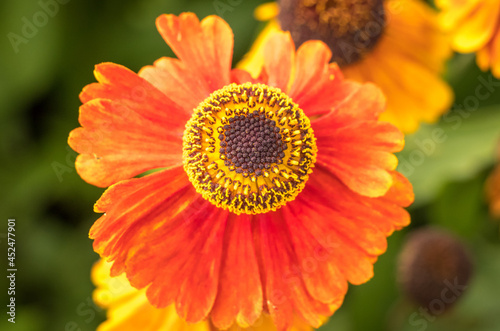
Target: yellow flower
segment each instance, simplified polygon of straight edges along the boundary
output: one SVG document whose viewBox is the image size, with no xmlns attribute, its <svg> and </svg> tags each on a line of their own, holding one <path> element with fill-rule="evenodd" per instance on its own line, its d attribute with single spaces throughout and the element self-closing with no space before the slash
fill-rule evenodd
<svg viewBox="0 0 500 331">
<path fill-rule="evenodd" d="M 346 78 L 364 82 L 374 82 L 382 89 L 387 98 L 387 110 L 380 119 L 391 122 L 408 134 L 417 130 L 421 122 L 433 123 L 449 108 L 453 100 L 452 90 L 440 76 L 446 60 L 452 54 L 448 39 L 439 26 L 436 13 L 421 1 L 415 0 L 393 0 L 383 1 L 339 0 L 335 1 L 317 0 L 280 1 L 281 9 L 276 3 L 266 4 L 258 8 L 255 13 L 257 19 L 270 21 L 258 38 L 245 58 L 238 65 L 256 75 L 263 63 L 262 46 L 273 31 L 281 29 L 289 30 L 297 46 L 308 39 L 320 39 L 329 45 L 333 53 L 333 60 L 339 63 Z"/>
<path fill-rule="evenodd" d="M 461 53 L 468 53 L 477 52 L 476 61 L 481 70 L 486 71 L 490 68 L 495 77 L 500 78 L 500 0 L 439 0 L 435 3 L 443 10 L 441 16 L 441 22 L 444 28 L 452 33 L 452 45 L 453 49 Z"/>
<path fill-rule="evenodd" d="M 93 298 L 97 305 L 107 310 L 107 320 L 98 327 L 97 331 L 192 331 L 219 331 L 210 322 L 204 321 L 193 324 L 188 323 L 179 317 L 173 304 L 165 308 L 159 309 L 150 304 L 145 294 L 146 289 L 139 290 L 131 286 L 124 273 L 116 277 L 110 277 L 110 270 L 111 264 L 99 259 L 92 268 L 92 281 L 97 287 L 93 294 Z M 263 313 L 253 326 L 247 328 L 243 328 L 235 324 L 227 330 L 229 331 L 277 331 L 270 316 Z M 289 331 L 310 331 L 314 329 L 296 317 L 292 327 Z"/>
</svg>

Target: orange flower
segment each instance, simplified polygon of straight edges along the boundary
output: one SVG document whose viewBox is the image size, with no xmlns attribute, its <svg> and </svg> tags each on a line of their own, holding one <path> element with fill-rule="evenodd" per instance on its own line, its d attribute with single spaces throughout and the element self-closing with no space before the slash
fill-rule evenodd
<svg viewBox="0 0 500 331">
<path fill-rule="evenodd" d="M 491 69 L 494 76 L 500 78 L 500 0 L 437 0 L 435 4 L 443 10 L 441 17 L 442 24 L 445 29 L 451 32 L 452 36 L 452 47 L 457 51 L 463 53 L 477 52 L 477 56 L 476 60 L 479 67 L 484 71 Z"/>
<path fill-rule="evenodd" d="M 408 181 L 395 171 L 397 160 L 393 153 L 403 149 L 403 134 L 391 124 L 377 121 L 384 108 L 384 98 L 376 86 L 346 81 L 335 64 L 329 64 L 331 53 L 327 46 L 318 41 L 305 43 L 296 51 L 289 33 L 277 32 L 265 47 L 265 63 L 257 80 L 241 69 L 231 70 L 233 37 L 230 27 L 220 18 L 211 16 L 200 22 L 193 13 L 162 15 L 157 20 L 158 31 L 179 58 L 162 58 L 136 74 L 120 65 L 109 63 L 97 65 L 95 72 L 98 82 L 85 87 L 81 94 L 80 127 L 70 132 L 69 143 L 79 154 L 75 166 L 83 179 L 100 187 L 110 186 L 95 205 L 95 211 L 104 213 L 89 231 L 97 253 L 112 263 L 111 276 L 125 272 L 132 286 L 139 289 L 147 288 L 146 295 L 154 306 L 161 308 L 174 304 L 180 317 L 192 323 L 210 319 L 215 327 L 225 329 L 236 323 L 244 328 L 253 325 L 262 313 L 268 313 L 279 330 L 289 329 L 295 315 L 316 328 L 341 305 L 349 283 L 360 284 L 372 278 L 374 261 L 386 250 L 386 236 L 409 223 L 409 215 L 402 207 L 413 202 L 413 191 Z M 136 178 L 132 177 L 160 168 L 164 169 Z"/>
</svg>

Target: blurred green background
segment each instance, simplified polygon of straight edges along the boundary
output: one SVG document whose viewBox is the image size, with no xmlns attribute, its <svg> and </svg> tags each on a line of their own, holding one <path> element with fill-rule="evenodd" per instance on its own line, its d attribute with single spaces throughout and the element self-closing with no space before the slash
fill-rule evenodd
<svg viewBox="0 0 500 331">
<path fill-rule="evenodd" d="M 57 7 L 47 7 L 51 0 L 3 0 L 0 4 L 0 30 L 3 36 L 0 51 L 0 211 L 1 266 L 7 268 L 7 218 L 16 218 L 17 312 L 15 325 L 10 324 L 4 312 L 7 301 L 7 283 L 0 288 L 2 307 L 0 330 L 94 330 L 106 314 L 91 303 L 92 286 L 89 276 L 91 265 L 98 259 L 87 236 L 88 230 L 98 216 L 91 209 L 103 190 L 87 184 L 77 175 L 73 165 L 76 155 L 66 144 L 68 133 L 78 125 L 79 92 L 85 85 L 95 81 L 92 71 L 95 64 L 106 61 L 122 64 L 136 71 L 162 56 L 173 56 L 155 28 L 154 19 L 161 14 L 194 11 L 200 18 L 210 14 L 220 14 L 232 26 L 235 36 L 235 61 L 241 59 L 262 26 L 252 16 L 253 9 L 264 1 L 246 0 L 235 6 L 228 0 L 217 1 L 229 6 L 222 11 L 214 5 L 215 1 L 145 0 L 115 0 L 59 1 Z M 484 183 L 495 162 L 495 152 L 500 135 L 500 93 L 496 90 L 485 100 L 478 100 L 477 109 L 469 107 L 481 79 L 491 80 L 491 75 L 477 69 L 473 55 L 457 55 L 450 59 L 446 76 L 457 95 L 452 112 L 435 125 L 427 125 L 414 135 L 408 136 L 405 150 L 400 153 L 400 167 L 414 185 L 417 202 L 411 207 L 412 225 L 389 238 L 389 249 L 375 265 L 375 278 L 361 286 L 352 286 L 342 307 L 321 330 L 351 331 L 404 330 L 500 330 L 500 246 L 498 222 L 489 216 L 484 193 Z M 452 310 L 417 326 L 409 319 L 419 308 L 404 297 L 396 282 L 397 257 L 408 233 L 429 224 L 442 226 L 459 236 L 471 250 L 476 270 L 466 294 Z M 441 128 L 446 136 L 445 142 L 432 141 L 432 131 Z M 44 21 L 39 13 L 45 6 L 53 13 Z M 36 19 L 41 25 L 30 30 L 24 25 Z M 12 33 L 24 38 L 12 44 Z M 27 31 L 29 39 L 22 36 Z"/>
</svg>

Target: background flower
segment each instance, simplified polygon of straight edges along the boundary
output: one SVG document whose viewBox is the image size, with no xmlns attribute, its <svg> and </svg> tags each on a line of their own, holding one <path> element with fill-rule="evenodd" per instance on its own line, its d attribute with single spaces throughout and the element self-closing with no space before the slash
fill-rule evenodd
<svg viewBox="0 0 500 331">
<path fill-rule="evenodd" d="M 500 77 L 500 1 L 496 0 L 479 1 L 469 0 L 439 0 L 435 2 L 442 11 L 441 16 L 441 22 L 444 28 L 449 31 L 452 37 L 452 46 L 454 50 L 463 53 L 477 53 L 476 61 L 479 67 L 484 71 L 490 69 L 497 78 Z"/>
<path fill-rule="evenodd" d="M 452 90 L 441 78 L 445 62 L 451 55 L 449 40 L 438 24 L 436 12 L 421 0 L 357 1 L 346 0 L 333 2 L 323 1 L 285 0 L 264 5 L 256 10 L 256 17 L 262 20 L 271 20 L 261 33 L 250 51 L 239 65 L 255 74 L 254 68 L 258 67 L 261 60 L 261 46 L 270 32 L 281 29 L 290 30 L 296 44 L 311 39 L 319 38 L 327 43 L 334 53 L 332 61 L 338 62 L 347 78 L 362 82 L 373 82 L 379 86 L 387 97 L 387 109 L 380 119 L 393 123 L 405 132 L 411 133 L 417 130 L 420 122 L 433 123 L 448 110 L 453 100 Z M 342 8 L 350 8 L 349 17 L 343 23 L 335 16 L 342 12 Z M 352 32 L 331 33 L 331 31 L 342 31 L 349 28 L 349 22 L 360 25 Z M 330 25 L 323 23 L 327 18 Z"/>
</svg>

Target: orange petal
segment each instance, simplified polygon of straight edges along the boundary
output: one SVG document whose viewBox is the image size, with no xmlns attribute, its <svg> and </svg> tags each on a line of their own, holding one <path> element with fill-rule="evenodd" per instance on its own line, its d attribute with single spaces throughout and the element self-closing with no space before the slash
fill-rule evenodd
<svg viewBox="0 0 500 331">
<path fill-rule="evenodd" d="M 303 319 L 313 326 L 318 327 L 322 324 L 323 320 L 322 316 L 328 316 L 332 313 L 329 306 L 314 300 L 308 292 L 303 281 L 296 256 L 289 233 L 292 229 L 287 225 L 280 211 L 273 213 L 259 214 L 254 222 L 254 234 L 256 238 L 262 263 L 263 277 L 265 284 L 265 292 L 267 307 L 273 319 L 278 331 L 283 331 L 290 327 L 293 321 L 294 311 Z"/>
<path fill-rule="evenodd" d="M 149 107 L 155 107 L 147 102 L 140 107 L 126 102 L 102 99 L 94 99 L 81 106 L 79 120 L 82 127 L 76 129 L 71 132 L 68 141 L 69 145 L 76 151 L 82 154 L 77 157 L 76 164 L 76 170 L 83 179 L 91 184 L 102 187 L 106 187 L 121 180 L 130 178 L 147 170 L 152 169 L 182 164 L 182 135 L 185 118 L 176 119 L 173 115 L 170 121 L 154 121 L 144 117 L 141 112 L 147 112 Z"/>
<path fill-rule="evenodd" d="M 442 26 L 448 30 L 454 28 L 462 22 L 470 12 L 474 10 L 482 0 L 435 0 L 436 6 L 442 10 L 440 13 L 441 17 L 441 22 Z"/>
<path fill-rule="evenodd" d="M 357 228 L 355 222 L 337 212 L 331 207 L 327 208 L 324 204 L 301 198 L 297 198 L 290 207 L 294 215 L 300 215 L 302 222 L 308 222 L 307 226 L 311 234 L 321 245 L 312 256 L 316 256 L 318 265 L 321 263 L 329 266 L 329 274 L 335 277 L 331 283 L 318 281 L 324 275 L 311 273 L 304 278 L 313 278 L 316 282 L 309 282 L 308 289 L 313 295 L 322 296 L 322 300 L 333 300 L 337 307 L 341 305 L 344 297 L 343 282 L 349 281 L 354 284 L 361 284 L 373 277 L 373 256 L 365 250 L 351 237 L 345 235 L 346 229 L 350 227 L 356 236 L 362 239 L 372 228 L 365 230 L 361 227 Z M 305 192 L 316 195 L 321 194 L 313 187 L 306 187 Z M 339 228 L 335 226 L 339 223 L 349 223 Z M 379 248 L 384 242 L 376 244 Z M 321 295 L 320 291 L 327 291 Z M 365 247 L 370 246 L 365 243 Z M 338 269 L 338 274 L 334 269 Z"/>
<path fill-rule="evenodd" d="M 333 209 L 351 221 L 352 225 L 362 227 L 370 227 L 374 229 L 373 234 L 376 236 L 382 234 L 386 236 L 390 235 L 395 229 L 399 229 L 403 226 L 408 225 L 410 220 L 407 211 L 402 208 L 407 206 L 412 203 L 414 198 L 411 184 L 400 174 L 396 172 L 390 172 L 393 177 L 393 184 L 387 194 L 381 197 L 373 198 L 365 197 L 351 191 L 324 167 L 316 167 L 311 176 L 305 189 L 309 192 L 318 194 L 317 202 L 328 207 Z M 366 247 L 373 247 L 375 251 L 367 250 L 367 253 L 375 255 L 380 254 L 380 249 L 371 244 Z M 381 244 L 380 248 L 383 248 L 385 244 Z M 369 241 L 375 238 L 368 238 Z"/>
<path fill-rule="evenodd" d="M 314 89 L 318 82 L 324 79 L 328 79 L 330 75 L 329 68 L 329 62 L 331 58 L 331 52 L 327 45 L 320 41 L 307 41 L 298 48 L 296 55 L 296 72 L 293 84 L 289 94 L 293 98 L 295 102 L 300 103 L 301 98 L 307 97 L 309 91 Z"/>
<path fill-rule="evenodd" d="M 99 83 L 88 84 L 80 94 L 80 99 L 85 104 L 81 107 L 79 120 L 84 128 L 78 128 L 71 133 L 68 142 L 71 147 L 81 154 L 77 160 L 76 167 L 83 179 L 97 186 L 104 187 L 136 175 L 152 167 L 167 167 L 180 163 L 182 131 L 190 115 L 184 108 L 180 107 L 148 82 L 127 68 L 113 63 L 103 63 L 96 66 L 94 73 Z M 158 154 L 166 149 L 170 150 L 162 156 Z M 153 155 L 145 155 L 149 151 Z M 151 130 L 151 137 L 147 136 Z M 145 162 L 141 163 L 142 158 Z"/>
<path fill-rule="evenodd" d="M 118 244 L 131 247 L 132 243 L 128 243 L 121 237 L 143 218 L 147 219 L 149 224 L 155 221 L 157 217 L 149 217 L 151 210 L 160 207 L 164 208 L 163 212 L 176 212 L 175 208 L 180 207 L 173 198 L 175 194 L 190 197 L 195 195 L 190 192 L 194 190 L 181 166 L 165 170 L 140 178 L 129 179 L 116 184 L 107 189 L 94 206 L 94 212 L 105 213 L 94 224 L 90 230 L 89 237 L 94 240 L 94 250 L 108 260 L 115 260 L 118 255 L 123 254 L 122 250 L 118 248 Z M 119 270 L 118 274 L 125 269 L 122 264 L 119 269 L 115 263 L 114 268 Z"/>
<path fill-rule="evenodd" d="M 483 1 L 478 4 L 461 23 L 458 27 L 453 37 L 453 46 L 457 51 L 466 53 L 475 51 L 486 45 L 491 38 L 498 27 L 498 23 L 500 10 L 500 5 L 491 1 Z"/>
<path fill-rule="evenodd" d="M 481 70 L 486 71 L 491 68 L 491 71 L 494 77 L 500 78 L 500 26 L 486 46 L 477 51 L 476 57 L 476 61 L 478 65 Z M 498 23 L 500 24 L 500 19 Z"/>
<path fill-rule="evenodd" d="M 350 93 L 349 86 L 342 83 L 342 73 L 336 64 L 329 64 L 331 56 L 331 52 L 325 44 L 319 41 L 307 41 L 299 47 L 296 57 L 296 71 L 292 87 L 289 93 L 290 97 L 302 108 L 306 115 L 311 116 L 322 114 L 329 111 L 344 98 Z"/>
<path fill-rule="evenodd" d="M 151 303 L 158 307 L 165 307 L 175 302 L 178 314 L 189 322 L 197 322 L 206 318 L 212 307 L 217 293 L 223 238 L 227 212 L 217 208 L 201 197 L 194 189 L 181 167 L 160 172 L 141 178 L 121 182 L 108 189 L 96 204 L 96 211 L 106 212 L 94 225 L 90 232 L 90 237 L 94 239 L 94 249 L 106 260 L 113 261 L 112 276 L 117 275 L 125 271 L 130 282 L 135 288 L 143 288 L 149 285 L 146 293 Z"/>
<path fill-rule="evenodd" d="M 242 84 L 248 82 L 254 83 L 258 83 L 258 80 L 253 78 L 250 73 L 249 74 L 246 70 L 240 69 L 233 69 L 231 72 L 231 81 L 237 84 Z"/>
<path fill-rule="evenodd" d="M 112 63 L 101 63 L 95 67 L 94 74 L 99 83 L 88 84 L 82 91 L 80 95 L 81 102 L 85 103 L 91 100 L 100 98 L 105 99 L 115 100 L 134 107 L 142 116 L 151 120 L 162 122 L 176 120 L 180 118 L 184 119 L 191 114 L 191 110 L 178 105 L 148 82 L 126 67 Z M 144 107 L 145 103 L 149 107 Z"/>
<path fill-rule="evenodd" d="M 235 319 L 240 327 L 248 327 L 255 323 L 261 314 L 263 305 L 263 296 L 260 278 L 260 274 L 254 249 L 251 227 L 251 217 L 245 214 L 238 216 L 231 214 L 228 223 L 225 235 L 224 254 L 222 258 L 219 292 L 211 315 L 213 324 L 220 329 L 227 329 L 232 325 Z"/>
<path fill-rule="evenodd" d="M 374 81 L 384 92 L 388 97 L 388 113 L 391 112 L 395 115 L 395 124 L 403 130 L 407 132 L 415 131 L 418 127 L 418 121 L 435 122 L 443 112 L 451 103 L 453 99 L 453 91 L 444 80 L 441 79 L 439 75 L 417 63 L 409 61 L 404 61 L 404 57 L 398 55 L 394 55 L 391 61 L 383 57 L 378 58 L 379 67 L 373 70 L 377 77 Z M 395 72 L 402 69 L 407 75 L 398 75 L 386 80 L 384 78 L 383 70 L 390 72 Z M 422 93 L 421 86 L 426 86 L 426 92 Z M 397 113 L 391 111 L 399 109 Z"/>
<path fill-rule="evenodd" d="M 165 57 L 155 61 L 154 66 L 147 66 L 141 69 L 139 75 L 148 81 L 176 103 L 183 106 L 188 111 L 194 109 L 213 92 L 204 79 L 201 72 L 193 70 L 192 68 L 187 67 L 185 63 L 177 59 L 169 58 Z"/>
<path fill-rule="evenodd" d="M 202 198 L 202 200 L 192 203 L 191 211 L 175 217 L 170 224 L 151 230 L 148 240 L 150 244 L 143 247 L 130 259 L 127 274 L 132 285 L 136 287 L 142 287 L 145 282 L 149 281 L 150 285 L 146 291 L 149 301 L 155 306 L 161 308 L 175 302 L 177 312 L 181 318 L 192 324 L 206 319 L 213 306 L 218 291 L 220 267 L 223 243 L 223 239 L 228 212 L 217 208 Z"/>
<path fill-rule="evenodd" d="M 231 29 L 227 23 L 221 18 L 214 16 L 210 16 L 204 19 L 200 22 L 194 13 L 183 13 L 177 17 L 174 15 L 162 15 L 158 17 L 156 23 L 158 30 L 166 42 L 186 67 L 202 76 L 207 87 L 212 92 L 230 83 L 230 74 L 233 50 L 233 34 Z"/>
<path fill-rule="evenodd" d="M 494 37 L 490 42 L 489 47 L 490 60 L 491 66 L 491 70 L 493 74 L 496 78 L 500 78 L 500 28 L 499 28 Z"/>
<path fill-rule="evenodd" d="M 392 172 L 394 185 L 385 196 L 377 198 L 368 198 L 353 192 L 322 166 L 317 166 L 313 172 L 304 190 L 290 206 L 295 214 L 306 224 L 309 231 L 321 244 L 326 249 L 326 253 L 319 256 L 326 261 L 332 261 L 342 272 L 347 280 L 352 283 L 359 284 L 368 280 L 373 274 L 372 266 L 375 257 L 383 253 L 386 248 L 386 237 L 394 231 L 409 223 L 409 215 L 402 207 L 413 201 L 413 195 L 411 187 L 407 180 L 397 173 Z M 306 198 L 311 196 L 315 196 L 314 200 Z"/>
<path fill-rule="evenodd" d="M 313 298 L 324 303 L 330 304 L 338 303 L 339 307 L 347 291 L 347 281 L 336 262 L 332 257 L 330 251 L 337 248 L 332 245 L 332 243 L 327 240 L 328 234 L 323 232 L 319 235 L 310 229 L 316 227 L 316 228 L 323 227 L 323 222 L 329 222 L 330 218 L 326 215 L 320 216 L 313 219 L 309 217 L 304 205 L 298 202 L 292 203 L 281 211 L 290 229 L 290 236 L 293 242 L 298 261 L 296 272 L 301 274 L 308 291 Z"/>
<path fill-rule="evenodd" d="M 295 47 L 290 35 L 288 32 L 275 32 L 268 40 L 264 46 L 264 68 L 268 78 L 267 85 L 280 88 L 283 92 L 287 92 L 289 88 L 289 84 L 291 80 L 294 62 L 295 51 Z"/>
<path fill-rule="evenodd" d="M 407 207 L 414 202 L 414 197 L 413 188 L 408 179 L 401 174 L 395 171 L 392 172 L 393 180 L 393 185 L 386 195 L 382 199 L 395 203 L 400 206 Z M 404 221 L 402 225 L 406 225 L 409 223 L 409 219 Z M 396 218 L 393 219 L 396 220 Z"/>
<path fill-rule="evenodd" d="M 486 197 L 489 203 L 489 209 L 492 216 L 496 218 L 500 217 L 500 166 L 497 165 L 490 174 L 486 182 L 485 189 L 486 193 Z"/>
<path fill-rule="evenodd" d="M 377 120 L 380 114 L 385 110 L 386 100 L 380 89 L 375 85 L 370 83 L 360 84 L 346 79 L 341 86 L 342 87 L 341 91 L 347 91 L 341 94 L 344 96 L 335 106 L 334 110 L 335 114 L 335 118 L 330 118 L 340 123 L 352 123 L 360 121 Z"/>
<path fill-rule="evenodd" d="M 342 108 L 349 109 L 354 109 L 356 105 L 360 103 L 360 98 L 352 98 L 339 107 L 339 111 L 330 113 L 313 122 L 312 126 L 317 140 L 318 153 L 317 162 L 333 173 L 351 189 L 360 194 L 370 197 L 382 196 L 388 191 L 394 181 L 390 172 L 397 167 L 397 158 L 391 153 L 399 151 L 403 148 L 404 142 L 403 134 L 394 126 L 386 122 L 366 121 L 354 123 L 346 122 L 344 117 L 349 116 Z M 367 107 L 361 106 L 357 110 L 371 117 L 370 99 L 367 98 Z M 375 105 L 379 104 L 375 100 Z"/>
</svg>

